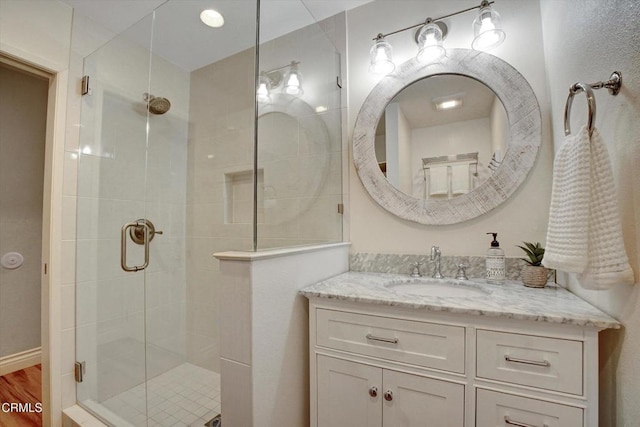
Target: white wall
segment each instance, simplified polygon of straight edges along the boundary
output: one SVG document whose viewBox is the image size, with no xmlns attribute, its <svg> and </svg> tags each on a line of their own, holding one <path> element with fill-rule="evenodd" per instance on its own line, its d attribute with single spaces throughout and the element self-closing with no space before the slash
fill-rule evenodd
<svg viewBox="0 0 640 427">
<path fill-rule="evenodd" d="M 0 0 L 0 51 L 53 74 L 49 87 L 47 117 L 47 151 L 45 155 L 45 176 L 52 177 L 43 190 L 45 200 L 51 200 L 51 207 L 44 205 L 43 225 L 51 227 L 50 233 L 43 234 L 43 262 L 49 263 L 49 275 L 43 276 L 42 303 L 43 308 L 42 329 L 42 347 L 44 422 L 56 426 L 61 423 L 61 408 L 75 400 L 75 385 L 72 374 L 74 355 L 73 309 L 74 299 L 73 286 L 65 286 L 73 276 L 75 255 L 65 243 L 65 227 L 75 222 L 75 204 L 64 203 L 63 195 L 74 191 L 75 177 L 65 158 L 65 126 L 71 38 L 72 10 L 68 5 L 56 0 Z M 40 14 L 33 14 L 33 10 L 39 10 Z M 73 256 L 64 257 L 65 253 Z"/>
<path fill-rule="evenodd" d="M 478 163 L 477 168 L 479 176 L 473 180 L 478 183 L 488 178 L 490 171 L 487 166 L 492 154 L 491 149 L 491 139 L 490 118 L 482 118 L 447 124 L 413 129 L 412 136 L 413 156 L 411 160 L 411 166 L 414 183 L 413 197 L 424 197 L 425 193 L 424 184 L 417 185 L 424 176 L 422 164 L 422 158 L 428 157 L 441 156 L 478 152 Z M 471 166 L 470 171 L 474 172 L 477 167 Z"/>
<path fill-rule="evenodd" d="M 539 5 L 534 1 L 509 1 L 495 5 L 502 16 L 503 26 L 507 34 L 506 41 L 492 53 L 514 66 L 530 83 L 540 103 L 543 121 L 543 139 L 538 158 L 528 178 L 509 200 L 497 208 L 481 217 L 457 225 L 445 226 L 425 226 L 398 219 L 377 205 L 365 191 L 352 165 L 350 171 L 350 239 L 353 244 L 351 252 L 425 253 L 432 244 L 440 245 L 444 255 L 483 255 L 490 242 L 484 234 L 488 231 L 497 231 L 507 255 L 519 256 L 519 249 L 514 246 L 524 240 L 545 242 L 551 179 L 551 148 L 548 101 L 542 42 Z M 369 74 L 369 53 L 373 37 L 380 32 L 388 32 L 421 22 L 428 16 L 439 16 L 475 5 L 465 1 L 376 1 L 347 12 L 349 51 L 348 57 L 349 73 L 349 130 L 353 127 L 359 110 L 366 96 L 380 78 Z M 446 20 L 450 30 L 445 47 L 470 48 L 474 13 L 466 13 Z M 417 52 L 412 30 L 387 38 L 394 48 L 394 58 L 400 63 Z"/>
<path fill-rule="evenodd" d="M 545 57 L 550 88 L 553 117 L 554 149 L 558 149 L 563 139 L 563 111 L 569 86 L 577 81 L 594 82 L 607 79 L 614 69 L 622 72 L 623 84 L 620 94 L 616 97 L 609 95 L 605 89 L 595 91 L 597 106 L 596 124 L 607 146 L 612 164 L 621 214 L 625 247 L 637 281 L 640 269 L 640 176 L 637 172 L 640 161 L 640 67 L 640 4 L 635 0 L 612 0 L 605 3 L 593 0 L 572 1 L 568 0 L 541 0 L 544 33 Z M 640 286 L 616 286 L 604 291 L 590 291 L 583 289 L 575 276 L 566 279 L 571 290 L 622 322 L 625 328 L 619 331 L 606 331 L 600 334 L 600 426 L 636 427 L 640 416 L 640 365 L 638 358 L 640 351 Z M 585 124 L 587 111 L 584 95 L 578 94 L 573 103 L 571 125 L 574 130 Z"/>
<path fill-rule="evenodd" d="M 72 11 L 68 5 L 56 0 L 0 0 L 0 51 L 42 68 L 54 71 L 64 70 L 68 68 Z"/>
<path fill-rule="evenodd" d="M 225 423 L 234 426 L 304 426 L 309 424 L 309 388 L 308 301 L 297 292 L 306 286 L 348 271 L 348 244 L 340 243 L 324 246 L 239 253 L 220 253 L 221 289 L 221 298 L 226 302 L 221 308 L 221 349 L 222 401 Z"/>
<path fill-rule="evenodd" d="M 496 152 L 496 161 L 501 162 L 504 157 L 508 143 L 509 132 L 508 121 L 505 110 L 497 97 L 494 100 L 491 111 L 491 133 L 492 141 L 491 145 L 492 151 L 491 155 Z"/>
<path fill-rule="evenodd" d="M 392 103 L 386 107 L 385 112 L 385 153 L 384 158 L 387 164 L 387 178 L 395 187 L 400 187 L 400 126 L 402 114 L 397 103 Z"/>
</svg>

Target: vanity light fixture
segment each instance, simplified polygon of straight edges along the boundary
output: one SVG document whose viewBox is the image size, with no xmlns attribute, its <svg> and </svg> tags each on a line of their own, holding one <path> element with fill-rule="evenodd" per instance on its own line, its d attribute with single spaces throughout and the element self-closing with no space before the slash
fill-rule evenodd
<svg viewBox="0 0 640 427">
<path fill-rule="evenodd" d="M 394 71 L 395 67 L 392 58 L 392 46 L 386 41 L 384 36 L 380 32 L 374 40 L 376 41 L 370 51 L 370 65 L 369 72 L 376 74 L 381 74 L 385 75 Z"/>
<path fill-rule="evenodd" d="M 285 77 L 285 81 L 284 92 L 291 95 L 297 96 L 301 96 L 304 92 L 301 85 L 301 76 L 299 72 L 298 67 L 299 62 L 292 61 L 289 67 L 289 69 Z"/>
<path fill-rule="evenodd" d="M 270 100 L 271 80 L 267 77 L 265 73 L 261 73 L 259 77 L 258 87 L 256 91 L 258 102 L 269 102 Z"/>
<path fill-rule="evenodd" d="M 472 48 L 475 50 L 487 51 L 497 46 L 503 42 L 505 38 L 505 32 L 501 29 L 500 22 L 500 15 L 494 10 L 493 10 L 488 1 L 484 0 L 481 5 L 479 12 L 473 23 L 474 35 L 474 39 L 472 43 Z"/>
<path fill-rule="evenodd" d="M 302 78 L 298 67 L 299 61 L 292 61 L 291 63 L 284 66 L 261 72 L 259 76 L 256 92 L 257 101 L 264 103 L 271 102 L 270 93 L 274 90 L 280 87 L 282 92 L 295 96 L 301 96 L 304 92 L 302 85 Z"/>
<path fill-rule="evenodd" d="M 446 32 L 446 26 L 442 23 L 437 23 L 428 18 L 424 25 L 418 32 L 416 37 L 419 48 L 418 53 L 416 57 L 419 62 L 427 64 L 437 62 L 442 58 L 446 56 L 446 50 L 443 46 L 444 32 L 439 24 L 443 25 Z"/>
<path fill-rule="evenodd" d="M 420 63 L 429 64 L 439 62 L 446 54 L 446 50 L 442 44 L 447 35 L 448 29 L 443 19 L 474 10 L 479 9 L 478 14 L 473 23 L 474 37 L 472 44 L 472 49 L 485 51 L 495 48 L 505 40 L 505 34 L 500 25 L 500 16 L 491 6 L 495 1 L 482 0 L 480 5 L 436 18 L 427 18 L 424 22 L 384 34 L 380 32 L 374 39 L 374 44 L 370 51 L 370 72 L 376 74 L 388 74 L 396 70 L 391 56 L 392 46 L 385 40 L 388 36 L 419 27 L 415 35 L 415 40 L 418 45 L 418 51 L 416 58 Z"/>
<path fill-rule="evenodd" d="M 224 26 L 224 17 L 217 11 L 213 9 L 206 9 L 201 12 L 200 17 L 201 21 L 206 25 L 213 28 L 218 28 Z"/>
</svg>

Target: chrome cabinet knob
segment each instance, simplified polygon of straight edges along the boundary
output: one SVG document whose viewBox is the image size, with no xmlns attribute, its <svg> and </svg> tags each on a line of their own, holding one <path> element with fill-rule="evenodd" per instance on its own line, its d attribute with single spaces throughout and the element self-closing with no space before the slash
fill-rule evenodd
<svg viewBox="0 0 640 427">
<path fill-rule="evenodd" d="M 369 389 L 369 395 L 372 397 L 377 397 L 378 391 L 377 387 L 373 386 Z"/>
<path fill-rule="evenodd" d="M 389 390 L 384 393 L 384 399 L 387 401 L 392 401 L 393 399 L 393 395 L 392 391 Z"/>
</svg>

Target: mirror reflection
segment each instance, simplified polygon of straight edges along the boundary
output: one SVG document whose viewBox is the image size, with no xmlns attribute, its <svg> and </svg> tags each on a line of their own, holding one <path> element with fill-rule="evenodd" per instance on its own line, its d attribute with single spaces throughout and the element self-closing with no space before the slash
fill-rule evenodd
<svg viewBox="0 0 640 427">
<path fill-rule="evenodd" d="M 420 199 L 447 199 L 469 193 L 489 177 L 499 165 L 506 153 L 509 131 L 507 115 L 502 103 L 491 89 L 476 79 L 456 74 L 438 74 L 419 80 L 405 87 L 389 103 L 376 128 L 375 153 L 380 168 L 391 184 L 404 193 Z"/>
</svg>

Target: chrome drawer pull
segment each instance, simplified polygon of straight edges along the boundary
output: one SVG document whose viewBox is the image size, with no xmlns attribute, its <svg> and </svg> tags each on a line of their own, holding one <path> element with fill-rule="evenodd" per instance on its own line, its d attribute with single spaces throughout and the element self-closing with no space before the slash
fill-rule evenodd
<svg viewBox="0 0 640 427">
<path fill-rule="evenodd" d="M 374 336 L 371 334 L 366 334 L 366 339 L 370 340 L 383 342 L 387 343 L 396 344 L 399 342 L 398 338 L 390 338 L 378 337 Z"/>
<path fill-rule="evenodd" d="M 504 357 L 506 361 L 516 363 L 526 364 L 538 366 L 550 367 L 551 363 L 550 362 L 546 360 L 540 361 L 535 361 L 523 359 L 515 358 L 508 355 L 505 355 Z"/>
<path fill-rule="evenodd" d="M 519 427 L 537 427 L 537 426 L 530 424 L 520 422 L 511 420 L 509 416 L 505 416 L 504 418 L 505 424 L 514 426 Z M 542 427 L 549 427 L 548 424 L 544 423 Z"/>
</svg>

